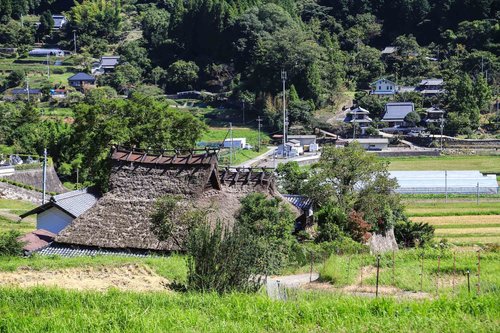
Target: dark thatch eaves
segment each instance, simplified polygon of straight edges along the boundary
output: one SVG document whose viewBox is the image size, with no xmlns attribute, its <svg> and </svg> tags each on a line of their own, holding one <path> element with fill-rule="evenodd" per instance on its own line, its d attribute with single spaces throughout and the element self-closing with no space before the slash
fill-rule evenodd
<svg viewBox="0 0 500 333">
<path fill-rule="evenodd" d="M 169 194 L 178 195 L 181 199 L 180 206 L 199 209 L 206 212 L 210 221 L 220 220 L 232 225 L 236 214 L 241 207 L 240 200 L 248 194 L 254 192 L 259 192 L 271 197 L 282 198 L 275 188 L 275 176 L 272 170 L 258 169 L 218 169 L 217 152 L 208 150 L 200 153 L 177 154 L 152 154 L 119 148 L 115 148 L 111 154 L 112 167 L 110 181 L 110 190 L 90 209 L 76 219 L 56 237 L 56 242 L 104 248 L 123 248 L 162 251 L 171 251 L 182 250 L 173 238 L 161 243 L 151 229 L 150 218 L 156 199 Z M 182 239 L 186 230 L 178 229 L 176 239 Z"/>
</svg>

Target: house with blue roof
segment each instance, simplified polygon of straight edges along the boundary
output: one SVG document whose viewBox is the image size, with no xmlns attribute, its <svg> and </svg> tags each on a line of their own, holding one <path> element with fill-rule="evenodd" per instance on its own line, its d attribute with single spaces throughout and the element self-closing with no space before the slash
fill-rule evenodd
<svg viewBox="0 0 500 333">
<path fill-rule="evenodd" d="M 86 73 L 80 72 L 68 78 L 69 85 L 75 88 L 80 91 L 83 91 L 84 87 L 90 85 L 95 85 L 96 81 L 95 77 Z"/>
</svg>

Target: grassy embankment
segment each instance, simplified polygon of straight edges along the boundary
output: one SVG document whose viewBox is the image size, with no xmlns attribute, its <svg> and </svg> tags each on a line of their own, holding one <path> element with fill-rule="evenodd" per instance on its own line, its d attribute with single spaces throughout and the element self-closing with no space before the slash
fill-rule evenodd
<svg viewBox="0 0 500 333">
<path fill-rule="evenodd" d="M 258 147 L 258 130 L 252 128 L 240 127 L 233 127 L 233 138 L 246 138 L 248 143 L 254 147 Z M 211 127 L 208 132 L 204 134 L 201 140 L 203 142 L 222 142 L 226 136 L 229 140 L 228 128 L 215 127 Z M 236 165 L 256 157 L 264 153 L 268 150 L 265 145 L 261 145 L 261 151 L 257 152 L 253 150 L 246 150 L 240 149 L 236 150 L 232 165 Z M 221 164 L 229 164 L 229 149 L 225 149 L 221 154 Z M 261 131 L 261 142 L 269 142 L 270 138 L 267 134 Z"/>
<path fill-rule="evenodd" d="M 285 302 L 272 300 L 262 295 L 232 294 L 221 296 L 209 293 L 204 294 L 192 293 L 184 294 L 160 293 L 127 293 L 111 291 L 106 293 L 65 291 L 53 289 L 0 289 L 0 327 L 9 332 L 228 332 L 403 332 L 462 332 L 466 331 L 483 332 L 492 332 L 498 329 L 499 310 L 496 298 L 491 295 L 472 298 L 441 299 L 416 301 L 400 301 L 393 299 L 375 299 L 308 293 L 299 294 L 295 300 Z"/>
<path fill-rule="evenodd" d="M 26 202 L 19 200 L 0 199 L 0 232 L 11 230 L 17 230 L 22 233 L 26 233 L 31 231 L 35 229 L 35 221 L 34 217 L 29 217 L 22 221 L 23 222 L 18 222 L 18 215 L 19 215 L 29 210 L 33 209 L 36 205 Z"/>
</svg>

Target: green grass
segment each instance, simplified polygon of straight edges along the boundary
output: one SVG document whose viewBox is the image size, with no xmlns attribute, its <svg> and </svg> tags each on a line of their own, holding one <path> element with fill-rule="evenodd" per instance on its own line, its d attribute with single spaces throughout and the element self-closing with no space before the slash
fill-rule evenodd
<svg viewBox="0 0 500 333">
<path fill-rule="evenodd" d="M 443 202 L 430 202 L 406 201 L 406 212 L 408 216 L 416 217 L 417 216 L 455 216 L 478 215 L 500 215 L 500 201 L 494 202 L 480 202 L 479 205 L 475 202 L 451 202 L 447 203 Z"/>
<path fill-rule="evenodd" d="M 389 170 L 407 171 L 420 170 L 478 170 L 484 173 L 493 173 L 500 174 L 500 155 L 496 155 L 494 156 L 461 156 L 417 157 L 404 157 L 384 158 L 383 160 L 390 161 Z"/>
<path fill-rule="evenodd" d="M 248 143 L 254 147 L 258 147 L 258 130 L 250 128 L 238 127 L 233 127 L 233 138 L 246 138 Z M 263 144 L 259 153 L 253 150 L 247 150 L 239 149 L 235 150 L 231 165 L 237 165 L 254 158 L 264 153 L 268 150 Z M 229 139 L 228 130 L 227 128 L 209 128 L 209 131 L 205 133 L 200 141 L 205 142 L 222 142 L 225 138 Z M 220 164 L 230 164 L 229 151 L 228 149 L 224 149 L 220 155 Z M 261 132 L 261 143 L 269 142 L 270 138 L 265 132 Z"/>
<path fill-rule="evenodd" d="M 0 233 L 5 232 L 11 230 L 16 230 L 23 234 L 30 232 L 34 230 L 35 230 L 35 223 L 31 221 L 23 221 L 21 222 L 13 221 L 3 216 L 0 216 Z"/>
<path fill-rule="evenodd" d="M 32 209 L 36 207 L 36 205 L 32 204 L 32 203 L 20 200 L 4 199 L 0 199 L 0 209 L 6 209 L 21 210 L 25 210 L 27 211 Z"/>
<path fill-rule="evenodd" d="M 253 146 L 258 146 L 258 130 L 252 128 L 238 127 L 233 127 L 233 138 L 246 138 L 248 143 Z M 227 139 L 229 139 L 228 128 L 215 128 L 211 127 L 203 136 L 201 141 L 208 142 L 222 142 L 227 134 Z M 261 131 L 261 142 L 269 142 L 270 138 L 265 132 Z"/>
<path fill-rule="evenodd" d="M 467 282 L 464 274 L 469 269 L 472 285 L 477 282 L 477 252 L 456 252 L 455 257 L 455 271 L 453 267 L 453 258 L 454 254 L 452 250 L 422 249 L 396 251 L 394 261 L 394 276 L 392 268 L 392 252 L 381 256 L 379 279 L 379 286 L 392 286 L 405 291 L 415 292 L 420 291 L 443 294 L 463 293 L 467 292 Z M 322 279 L 331 282 L 334 286 L 341 287 L 348 285 L 354 285 L 361 286 L 361 267 L 372 267 L 371 272 L 364 272 L 362 286 L 376 286 L 376 257 L 368 254 L 359 255 L 344 256 L 332 255 L 326 262 L 320 273 Z M 481 256 L 481 285 L 483 293 L 497 292 L 500 285 L 500 253 L 482 251 Z M 420 286 L 420 278 L 422 271 L 421 266 L 423 253 L 423 269 L 422 286 Z M 453 279 L 456 283 L 453 289 Z M 439 290 L 437 283 L 439 278 Z"/>
<path fill-rule="evenodd" d="M 418 301 L 400 301 L 393 299 L 376 299 L 308 293 L 300 293 L 292 302 L 274 301 L 263 295 L 231 294 L 221 296 L 210 293 L 173 294 L 169 293 L 133 293 L 110 291 L 105 293 L 68 291 L 39 288 L 26 290 L 2 288 L 0 292 L 0 330 L 7 332 L 214 332 L 415 332 L 491 332 L 498 330 L 500 311 L 498 306 L 498 295 L 489 295 L 477 297 L 444 298 Z"/>
</svg>

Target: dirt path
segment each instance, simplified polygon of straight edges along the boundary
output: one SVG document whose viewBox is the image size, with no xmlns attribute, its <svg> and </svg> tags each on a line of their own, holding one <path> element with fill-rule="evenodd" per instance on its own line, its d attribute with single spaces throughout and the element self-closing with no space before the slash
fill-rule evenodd
<svg viewBox="0 0 500 333">
<path fill-rule="evenodd" d="M 367 297 L 376 297 L 376 286 L 366 285 L 365 281 L 376 275 L 376 268 L 373 266 L 365 266 L 358 274 L 355 280 L 354 284 L 342 287 L 337 287 L 327 282 L 319 281 L 319 273 L 313 273 L 311 281 L 310 273 L 285 276 L 277 276 L 268 278 L 267 287 L 268 296 L 279 300 L 283 294 L 279 288 L 298 288 L 306 290 L 313 290 L 325 292 L 332 292 Z M 423 292 L 417 292 L 405 291 L 393 286 L 379 286 L 379 295 L 401 298 L 424 299 L 431 298 L 430 294 Z M 442 280 L 441 285 L 449 283 Z"/>
<path fill-rule="evenodd" d="M 42 286 L 57 287 L 67 289 L 107 291 L 110 287 L 125 291 L 163 291 L 167 290 L 168 280 L 158 275 L 149 268 L 142 265 L 126 265 L 117 267 L 100 267 L 96 268 L 92 267 L 73 268 L 49 271 L 49 270 L 36 271 L 30 268 L 20 269 L 14 272 L 0 272 L 0 286 L 14 286 L 26 288 L 37 286 Z"/>
</svg>

